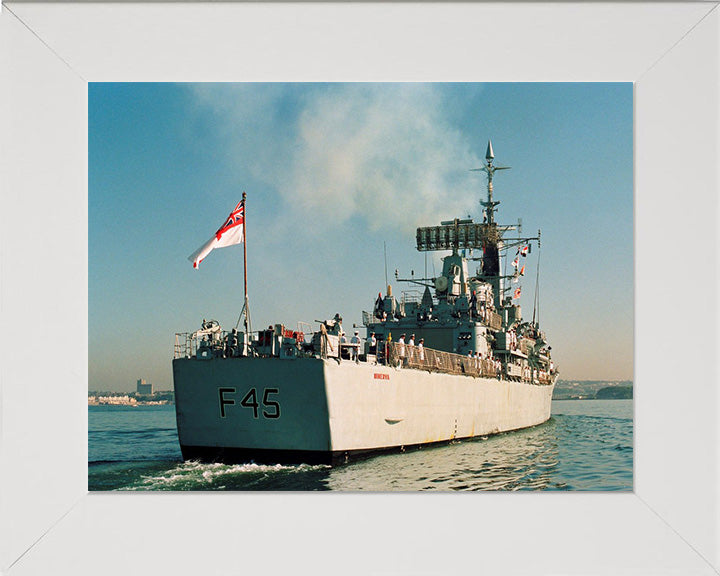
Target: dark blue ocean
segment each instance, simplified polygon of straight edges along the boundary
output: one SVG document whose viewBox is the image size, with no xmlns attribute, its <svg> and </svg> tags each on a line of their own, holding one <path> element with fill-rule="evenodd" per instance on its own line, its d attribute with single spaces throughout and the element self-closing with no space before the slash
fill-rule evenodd
<svg viewBox="0 0 720 576">
<path fill-rule="evenodd" d="M 542 490 L 631 491 L 633 487 L 633 400 L 566 400 L 553 402 L 552 417 L 548 422 L 534 428 L 404 453 L 380 455 L 336 467 L 321 465 L 259 465 L 252 463 L 237 465 L 183 463 L 177 439 L 174 406 L 89 406 L 89 457 L 88 484 L 91 491 L 120 490 L 240 490 L 303 491 L 310 490 L 381 491 Z"/>
</svg>

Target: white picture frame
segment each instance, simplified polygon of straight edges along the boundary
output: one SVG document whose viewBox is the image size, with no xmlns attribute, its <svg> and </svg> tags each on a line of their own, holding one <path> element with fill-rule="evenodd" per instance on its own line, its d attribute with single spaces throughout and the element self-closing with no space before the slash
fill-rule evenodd
<svg viewBox="0 0 720 576">
<path fill-rule="evenodd" d="M 0 15 L 0 182 L 3 208 L 0 217 L 0 394 L 2 413 L 0 488 L 0 573 L 15 576 L 35 574 L 179 574 L 280 573 L 389 575 L 490 574 L 716 574 L 720 572 L 720 471 L 718 363 L 718 195 L 720 15 L 716 2 L 461 4 L 204 4 L 44 3 L 6 2 Z M 633 494 L 596 493 L 372 494 L 202 493 L 87 493 L 87 81 L 635 81 L 635 477 Z"/>
</svg>

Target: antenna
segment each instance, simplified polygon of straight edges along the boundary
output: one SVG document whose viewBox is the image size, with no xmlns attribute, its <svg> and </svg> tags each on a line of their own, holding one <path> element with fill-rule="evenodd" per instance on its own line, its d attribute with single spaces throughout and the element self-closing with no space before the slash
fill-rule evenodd
<svg viewBox="0 0 720 576">
<path fill-rule="evenodd" d="M 539 317 L 540 312 L 539 307 L 539 284 L 540 264 L 541 232 L 542 231 L 538 230 L 538 248 L 537 267 L 536 280 L 533 313 L 533 318 L 532 323 L 535 324 L 536 318 L 536 311 L 537 313 L 537 319 L 538 325 L 540 320 Z"/>
<path fill-rule="evenodd" d="M 388 284 L 387 261 L 386 242 L 384 240 L 384 253 L 385 273 L 385 285 L 387 288 Z"/>
<path fill-rule="evenodd" d="M 492 224 L 494 220 L 493 215 L 495 210 L 495 206 L 499 204 L 499 202 L 494 202 L 492 194 L 493 192 L 493 178 L 495 171 L 509 169 L 512 167 L 506 166 L 493 166 L 494 155 L 491 140 L 488 140 L 488 145 L 486 153 L 486 162 L 482 168 L 475 169 L 471 169 L 471 171 L 482 171 L 487 174 L 488 182 L 487 186 L 488 198 L 486 202 L 481 201 L 480 203 L 485 207 L 485 214 L 487 218 L 487 223 Z"/>
</svg>

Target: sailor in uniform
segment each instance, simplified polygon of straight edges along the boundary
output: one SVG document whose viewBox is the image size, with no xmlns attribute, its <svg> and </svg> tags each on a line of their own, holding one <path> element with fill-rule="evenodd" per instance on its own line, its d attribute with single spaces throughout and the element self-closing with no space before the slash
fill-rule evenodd
<svg viewBox="0 0 720 576">
<path fill-rule="evenodd" d="M 350 359 L 358 363 L 358 352 L 360 343 L 359 332 L 355 330 L 353 338 L 351 338 Z"/>
</svg>

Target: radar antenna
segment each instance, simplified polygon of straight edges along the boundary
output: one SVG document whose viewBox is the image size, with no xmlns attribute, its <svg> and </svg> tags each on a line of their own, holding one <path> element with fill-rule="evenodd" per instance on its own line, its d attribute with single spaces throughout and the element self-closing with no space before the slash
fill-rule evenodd
<svg viewBox="0 0 720 576">
<path fill-rule="evenodd" d="M 493 166 L 494 154 L 491 141 L 489 139 L 486 154 L 486 162 L 482 168 L 474 169 L 470 171 L 482 171 L 487 174 L 488 182 L 487 186 L 488 196 L 487 201 L 479 201 L 485 208 L 484 213 L 485 211 L 486 222 L 491 225 L 494 221 L 494 216 L 495 208 L 500 202 L 493 202 L 493 178 L 495 171 L 509 169 L 512 167 L 506 166 Z"/>
</svg>

